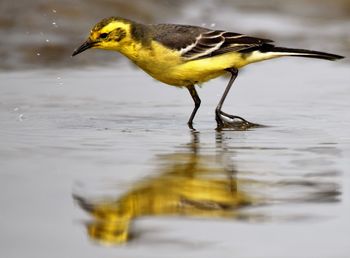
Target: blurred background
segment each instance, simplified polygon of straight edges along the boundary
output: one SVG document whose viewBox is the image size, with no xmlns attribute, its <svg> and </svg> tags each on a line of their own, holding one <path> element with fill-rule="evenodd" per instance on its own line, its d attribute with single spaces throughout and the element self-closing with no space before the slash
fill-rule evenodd
<svg viewBox="0 0 350 258">
<path fill-rule="evenodd" d="M 12 70 L 17 69 L 54 68 L 87 65 L 100 65 L 118 59 L 115 54 L 101 51 L 89 51 L 78 58 L 71 59 L 71 53 L 87 36 L 92 26 L 101 19 L 110 16 L 120 16 L 146 23 L 180 23 L 219 28 L 274 39 L 279 45 L 315 49 L 346 55 L 350 52 L 350 0 L 262 0 L 258 1 L 250 0 L 193 0 L 189 1 L 151 0 L 134 0 L 130 1 L 118 0 L 78 0 L 74 1 L 64 0 L 57 1 L 49 0 L 16 1 L 2 0 L 0 4 L 0 32 L 2 36 L 0 44 L 0 69 Z"/>
</svg>

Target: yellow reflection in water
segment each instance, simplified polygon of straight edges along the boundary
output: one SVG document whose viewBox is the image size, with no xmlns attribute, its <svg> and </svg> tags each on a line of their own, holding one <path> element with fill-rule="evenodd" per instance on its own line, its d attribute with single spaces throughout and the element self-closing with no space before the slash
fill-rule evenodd
<svg viewBox="0 0 350 258">
<path fill-rule="evenodd" d="M 294 207 L 285 214 L 274 211 L 274 214 L 258 211 L 246 210 L 239 209 L 243 207 L 269 206 L 281 204 L 306 203 L 331 203 L 338 202 L 341 194 L 339 185 L 335 180 L 339 175 L 330 172 L 308 173 L 307 169 L 294 171 L 271 171 L 267 173 L 251 173 L 254 171 L 238 171 L 237 162 L 230 164 L 224 160 L 225 156 L 230 157 L 239 155 L 239 149 L 228 146 L 225 142 L 226 138 L 224 132 L 217 132 L 216 137 L 216 144 L 215 148 L 206 147 L 199 144 L 199 133 L 194 132 L 190 143 L 176 152 L 165 155 L 158 156 L 157 162 L 161 164 L 157 175 L 135 183 L 130 188 L 127 192 L 120 196 L 97 201 L 84 198 L 80 196 L 74 196 L 81 208 L 93 216 L 93 220 L 86 225 L 89 236 L 93 239 L 105 244 L 120 244 L 128 242 L 131 238 L 132 222 L 136 219 L 141 217 L 170 216 L 219 219 L 242 219 L 250 221 L 289 220 L 309 219 L 309 209 L 302 209 Z M 256 154 L 263 155 L 267 150 L 256 148 Z M 334 154 L 333 148 L 327 150 Z M 277 162 L 272 157 L 271 162 Z M 240 175 L 240 180 L 235 176 Z M 309 158 L 315 158 L 312 154 Z"/>
<path fill-rule="evenodd" d="M 137 218 L 145 216 L 181 216 L 201 218 L 231 218 L 236 216 L 237 208 L 253 204 L 253 199 L 247 194 L 240 190 L 238 181 L 235 177 L 235 171 L 225 169 L 221 162 L 217 162 L 217 157 L 213 155 L 203 155 L 198 153 L 198 143 L 197 134 L 194 132 L 192 141 L 186 151 L 160 156 L 159 160 L 163 165 L 159 175 L 134 184 L 129 191 L 115 200 L 105 200 L 97 202 L 90 202 L 82 197 L 74 196 L 80 206 L 94 217 L 94 221 L 87 223 L 88 235 L 93 239 L 106 244 L 120 244 L 128 241 L 131 222 Z"/>
</svg>

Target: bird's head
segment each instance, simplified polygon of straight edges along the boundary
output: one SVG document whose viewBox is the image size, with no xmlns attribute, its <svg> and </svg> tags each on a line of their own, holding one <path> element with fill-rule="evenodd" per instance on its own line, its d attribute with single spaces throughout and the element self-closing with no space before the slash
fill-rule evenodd
<svg viewBox="0 0 350 258">
<path fill-rule="evenodd" d="M 131 21 L 122 18 L 116 17 L 113 17 L 104 19 L 98 23 L 93 27 L 91 31 L 88 39 L 79 47 L 73 52 L 72 57 L 90 48 L 95 48 L 111 50 L 118 50 L 130 39 L 132 23 Z"/>
</svg>

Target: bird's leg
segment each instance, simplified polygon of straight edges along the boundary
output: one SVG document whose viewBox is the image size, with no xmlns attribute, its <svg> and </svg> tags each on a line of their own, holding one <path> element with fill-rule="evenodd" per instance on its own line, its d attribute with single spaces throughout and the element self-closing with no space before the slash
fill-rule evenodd
<svg viewBox="0 0 350 258">
<path fill-rule="evenodd" d="M 258 125 L 249 122 L 243 118 L 238 116 L 228 114 L 222 111 L 221 110 L 223 104 L 230 89 L 238 74 L 238 70 L 234 68 L 227 69 L 227 71 L 231 73 L 231 77 L 229 82 L 225 90 L 223 95 L 220 100 L 216 108 L 215 112 L 217 125 L 219 129 L 222 128 L 226 127 L 230 127 L 240 129 L 245 129 Z M 228 118 L 232 120 L 237 119 L 241 120 L 241 122 L 239 123 L 234 123 L 234 121 L 231 122 L 227 121 L 227 117 Z"/>
<path fill-rule="evenodd" d="M 193 100 L 195 105 L 190 117 L 188 121 L 188 127 L 193 130 L 194 130 L 193 125 L 193 120 L 196 114 L 196 113 L 200 106 L 201 102 L 201 101 L 198 95 L 194 85 L 190 85 L 192 86 L 188 86 L 187 88 L 189 91 Z"/>
</svg>

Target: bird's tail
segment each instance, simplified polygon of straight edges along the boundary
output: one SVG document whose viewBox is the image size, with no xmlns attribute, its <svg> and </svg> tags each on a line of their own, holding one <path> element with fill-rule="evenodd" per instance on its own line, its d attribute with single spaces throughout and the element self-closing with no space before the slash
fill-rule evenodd
<svg viewBox="0 0 350 258">
<path fill-rule="evenodd" d="M 334 61 L 335 60 L 342 59 L 345 57 L 338 55 L 324 52 L 309 50 L 301 49 L 297 49 L 280 47 L 276 47 L 272 45 L 266 45 L 266 47 L 261 49 L 260 48 L 260 52 L 267 53 L 273 53 L 273 55 L 280 56 L 294 56 L 312 58 L 322 59 Z"/>
</svg>

